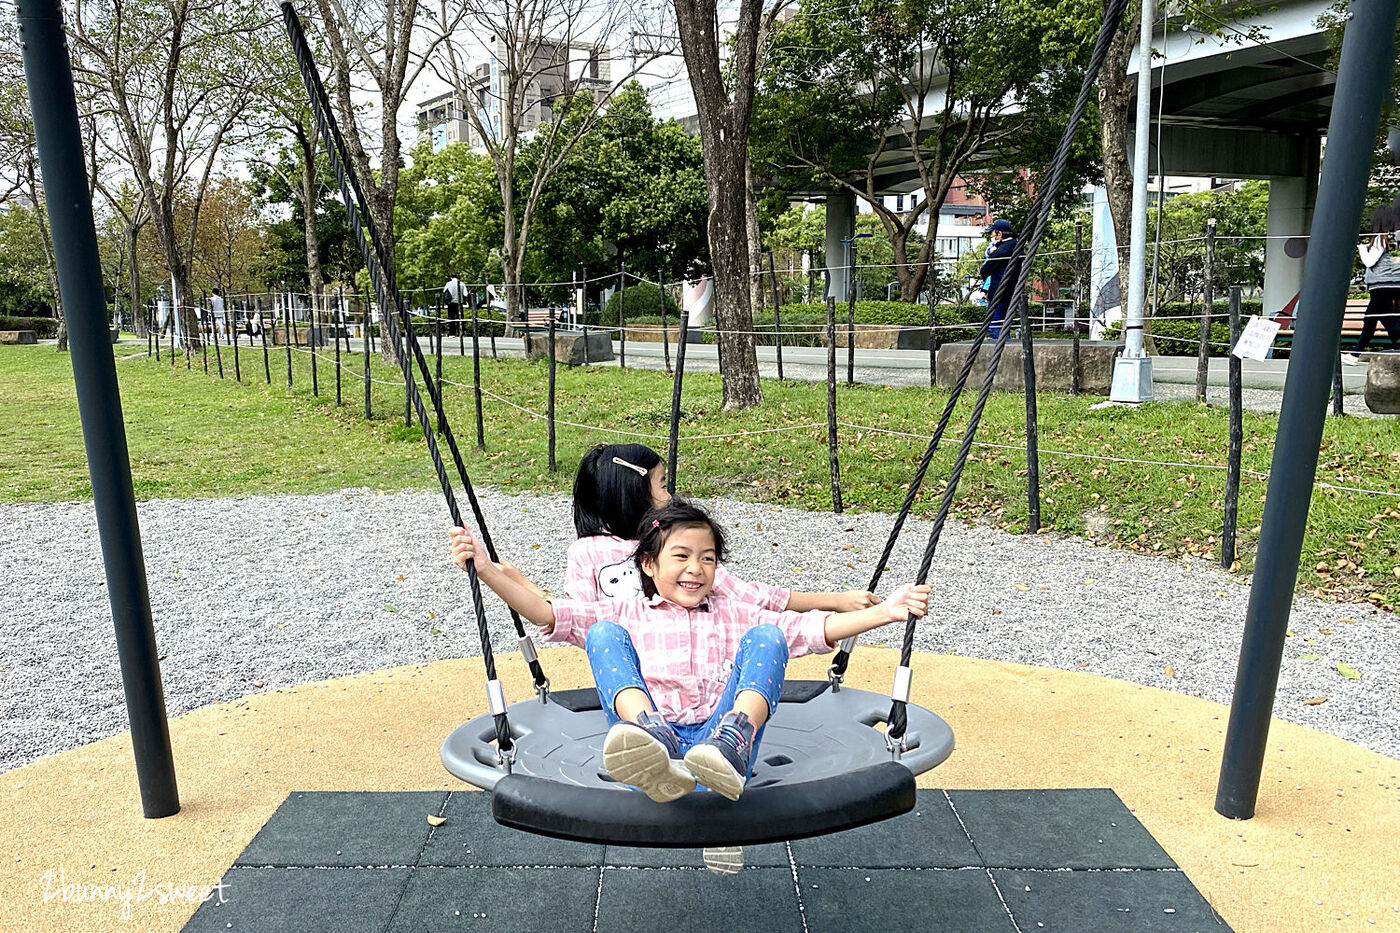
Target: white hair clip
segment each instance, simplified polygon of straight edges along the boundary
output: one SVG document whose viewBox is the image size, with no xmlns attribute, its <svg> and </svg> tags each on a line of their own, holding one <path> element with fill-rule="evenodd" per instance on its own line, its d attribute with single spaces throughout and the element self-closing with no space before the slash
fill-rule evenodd
<svg viewBox="0 0 1400 933">
<path fill-rule="evenodd" d="M 648 471 L 644 468 L 616 456 L 611 459 L 613 463 L 632 470 L 644 477 L 647 475 Z"/>
</svg>

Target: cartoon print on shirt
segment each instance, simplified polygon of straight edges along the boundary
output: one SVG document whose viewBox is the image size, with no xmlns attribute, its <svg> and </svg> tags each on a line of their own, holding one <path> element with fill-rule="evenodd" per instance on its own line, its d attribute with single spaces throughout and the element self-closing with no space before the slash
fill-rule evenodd
<svg viewBox="0 0 1400 933">
<path fill-rule="evenodd" d="M 598 590 L 607 598 L 623 599 L 639 597 L 643 595 L 639 572 L 633 559 L 629 558 L 623 561 L 602 566 L 598 572 Z"/>
</svg>

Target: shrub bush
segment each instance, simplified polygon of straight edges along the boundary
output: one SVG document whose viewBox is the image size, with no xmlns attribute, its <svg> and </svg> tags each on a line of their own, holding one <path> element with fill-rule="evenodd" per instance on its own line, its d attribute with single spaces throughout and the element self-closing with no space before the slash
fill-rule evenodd
<svg viewBox="0 0 1400 933">
<path fill-rule="evenodd" d="M 661 317 L 661 305 L 657 286 L 643 283 L 626 288 L 622 293 L 615 292 L 609 299 L 600 315 L 599 323 L 606 327 L 616 327 L 618 323 L 618 305 L 620 298 L 625 302 L 624 311 L 628 325 L 642 318 L 651 317 L 655 318 L 655 323 L 659 324 Z M 668 292 L 666 298 L 666 307 L 668 318 L 671 322 L 679 321 L 680 309 Z"/>
<path fill-rule="evenodd" d="M 58 323 L 56 319 L 48 317 L 27 317 L 0 315 L 0 330 L 6 331 L 23 330 L 33 330 L 39 339 L 53 338 L 57 336 Z"/>
</svg>

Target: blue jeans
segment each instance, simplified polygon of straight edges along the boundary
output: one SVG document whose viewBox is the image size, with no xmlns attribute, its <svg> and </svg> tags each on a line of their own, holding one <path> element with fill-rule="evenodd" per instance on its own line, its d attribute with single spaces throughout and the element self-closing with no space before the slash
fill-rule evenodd
<svg viewBox="0 0 1400 933">
<path fill-rule="evenodd" d="M 993 340 L 999 337 L 1009 307 L 1009 303 L 1002 303 L 994 307 L 989 328 L 989 335 Z"/>
<path fill-rule="evenodd" d="M 742 637 L 726 687 L 720 696 L 714 711 L 706 722 L 691 724 L 670 723 L 678 738 L 682 753 L 711 735 L 725 714 L 731 711 L 738 692 L 750 689 L 761 694 L 767 702 L 770 714 L 775 710 L 782 691 L 788 654 L 785 636 L 776 626 L 765 624 L 751 629 Z M 643 690 L 654 707 L 654 702 L 640 671 L 640 663 L 629 633 L 622 625 L 609 621 L 599 621 L 588 630 L 585 644 L 602 707 L 610 727 L 621 720 L 615 710 L 615 697 L 622 689 L 635 688 Z M 750 758 L 750 774 L 765 727 L 756 730 Z"/>
</svg>

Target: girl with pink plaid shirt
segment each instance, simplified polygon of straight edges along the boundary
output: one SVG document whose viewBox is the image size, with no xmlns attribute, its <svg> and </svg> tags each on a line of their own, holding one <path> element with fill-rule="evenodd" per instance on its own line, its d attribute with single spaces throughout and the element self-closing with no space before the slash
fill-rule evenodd
<svg viewBox="0 0 1400 933">
<path fill-rule="evenodd" d="M 735 801 L 742 794 L 764 726 L 779 700 L 789 657 L 831 651 L 835 642 L 926 611 L 929 585 L 905 585 L 887 600 L 853 612 L 767 610 L 729 597 L 716 590 L 717 572 L 726 552 L 723 531 L 700 507 L 674 499 L 643 517 L 634 562 L 644 595 L 589 601 L 546 597 L 499 566 L 483 560 L 477 567 L 481 579 L 523 616 L 545 628 L 549 638 L 585 647 L 604 711 L 611 725 L 603 745 L 603 767 L 614 780 L 637 787 L 658 802 L 676 800 L 701 784 Z M 467 530 L 465 551 L 484 554 L 473 533 Z"/>
</svg>

